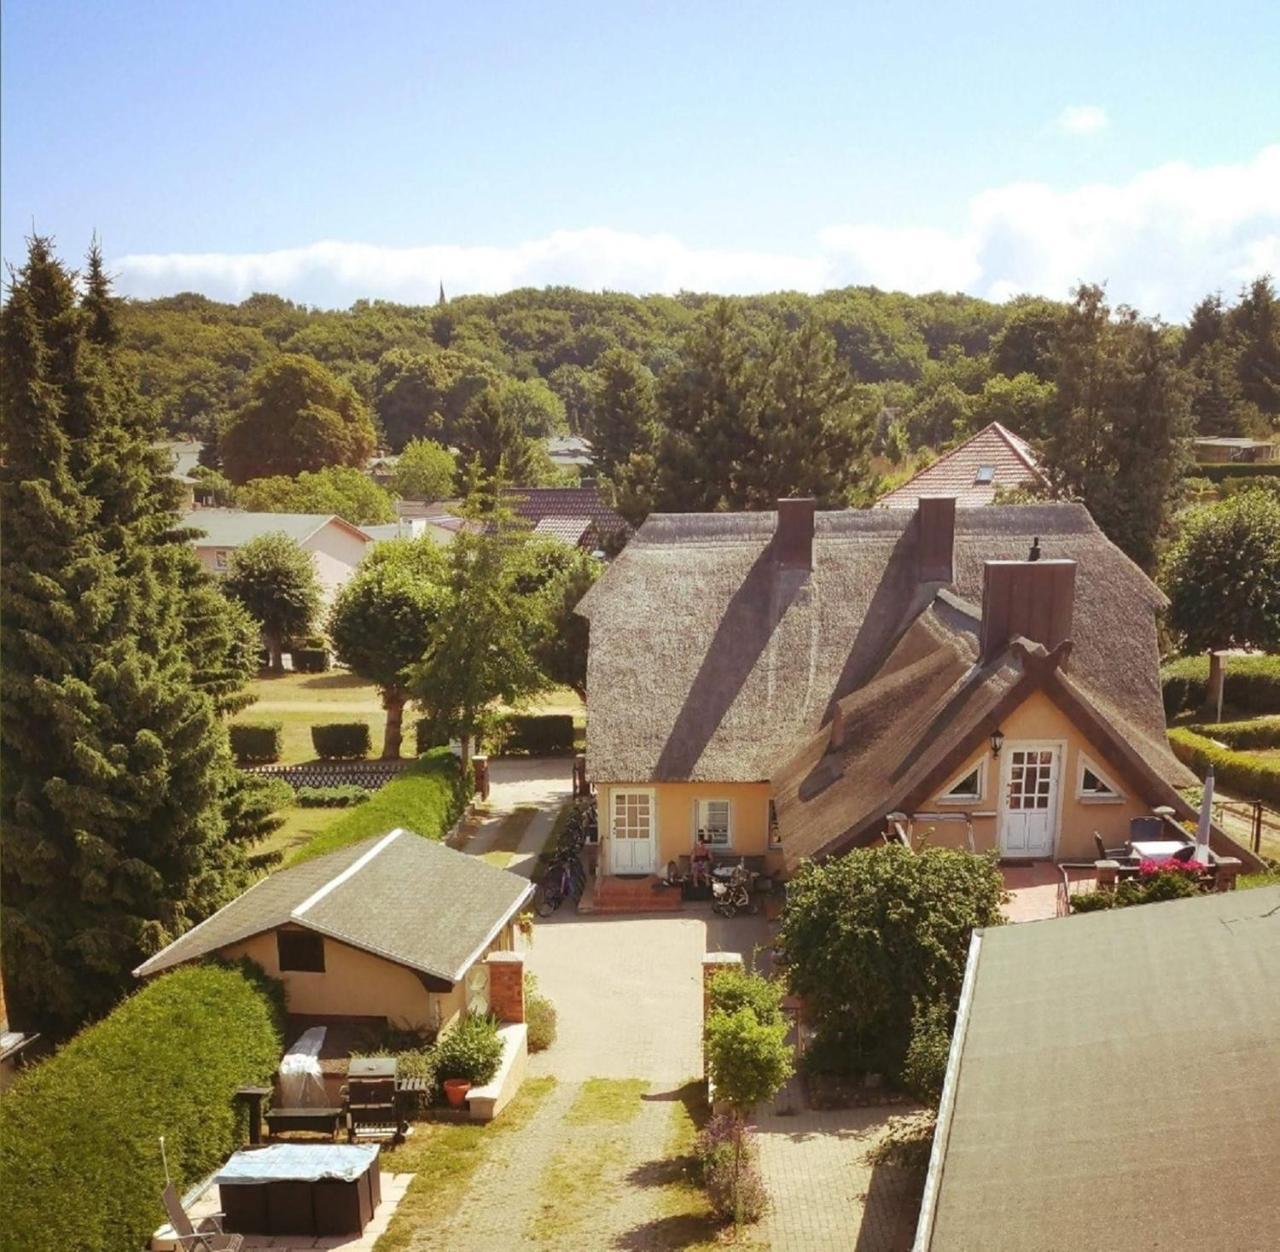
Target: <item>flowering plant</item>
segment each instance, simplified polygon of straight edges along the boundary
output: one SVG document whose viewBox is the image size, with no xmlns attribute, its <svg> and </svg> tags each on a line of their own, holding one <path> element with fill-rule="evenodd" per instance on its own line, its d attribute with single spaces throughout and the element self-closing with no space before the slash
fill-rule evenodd
<svg viewBox="0 0 1280 1252">
<path fill-rule="evenodd" d="M 1144 859 L 1139 863 L 1139 873 L 1145 876 L 1168 872 L 1191 874 L 1198 874 L 1203 872 L 1208 868 L 1204 863 L 1194 860 L 1183 861 Z"/>
</svg>

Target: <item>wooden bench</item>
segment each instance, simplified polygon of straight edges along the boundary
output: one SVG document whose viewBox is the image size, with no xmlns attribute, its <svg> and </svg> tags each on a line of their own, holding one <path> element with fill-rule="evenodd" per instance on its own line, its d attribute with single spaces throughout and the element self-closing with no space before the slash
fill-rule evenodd
<svg viewBox="0 0 1280 1252">
<path fill-rule="evenodd" d="M 272 1137 L 281 1132 L 296 1131 L 326 1133 L 332 1138 L 336 1137 L 345 1112 L 341 1107 L 271 1108 L 265 1116 Z"/>
</svg>

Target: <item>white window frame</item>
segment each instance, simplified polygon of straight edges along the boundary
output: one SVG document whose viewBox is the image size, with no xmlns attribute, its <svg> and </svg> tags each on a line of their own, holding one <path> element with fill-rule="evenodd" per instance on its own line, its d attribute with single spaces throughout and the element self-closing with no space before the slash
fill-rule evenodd
<svg viewBox="0 0 1280 1252">
<path fill-rule="evenodd" d="M 937 803 L 941 805 L 970 805 L 982 803 L 986 793 L 987 761 L 984 757 L 973 762 L 958 772 L 938 794 Z M 959 783 L 976 771 L 977 775 L 977 793 L 952 794 Z"/>
<path fill-rule="evenodd" d="M 996 466 L 988 464 L 979 464 L 975 470 L 974 485 L 993 485 L 995 481 L 996 471 Z M 990 471 L 987 476 L 983 477 L 983 471 Z"/>
<path fill-rule="evenodd" d="M 1078 755 L 1076 778 L 1076 799 L 1080 802 L 1090 804 L 1117 804 L 1125 801 L 1125 795 L 1114 783 L 1108 771 L 1102 769 L 1082 750 Z M 1086 790 L 1084 784 L 1084 775 L 1087 769 L 1108 789 L 1107 794 Z"/>
<path fill-rule="evenodd" d="M 214 550 L 214 560 L 213 562 L 215 570 L 222 572 L 228 571 L 230 553 L 228 549 L 222 548 Z"/>
<path fill-rule="evenodd" d="M 727 797 L 709 796 L 695 798 L 693 805 L 693 816 L 692 843 L 696 844 L 699 830 L 707 829 L 708 824 L 704 819 L 704 806 L 715 804 L 724 804 L 726 813 L 725 830 L 725 840 L 720 843 L 708 837 L 707 844 L 711 849 L 732 849 L 734 845 L 733 832 L 734 825 L 732 800 Z"/>
<path fill-rule="evenodd" d="M 611 789 L 609 801 L 609 813 L 608 834 L 610 839 L 614 838 L 616 806 L 618 800 L 630 797 L 646 797 L 649 801 L 649 838 L 657 842 L 657 802 L 655 789 L 642 787 L 620 787 Z"/>
</svg>

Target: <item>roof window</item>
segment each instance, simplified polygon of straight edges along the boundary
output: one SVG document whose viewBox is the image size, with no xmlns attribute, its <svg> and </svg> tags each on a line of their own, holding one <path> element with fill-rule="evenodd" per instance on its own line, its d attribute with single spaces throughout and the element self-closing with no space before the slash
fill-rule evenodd
<svg viewBox="0 0 1280 1252">
<path fill-rule="evenodd" d="M 975 484 L 990 484 L 994 482 L 995 474 L 995 467 L 990 465 L 982 465 L 977 468 L 974 480 Z"/>
</svg>

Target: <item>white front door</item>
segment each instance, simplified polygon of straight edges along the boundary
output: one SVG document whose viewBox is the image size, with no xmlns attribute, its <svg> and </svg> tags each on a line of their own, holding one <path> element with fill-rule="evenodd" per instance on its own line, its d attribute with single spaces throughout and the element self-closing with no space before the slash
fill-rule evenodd
<svg viewBox="0 0 1280 1252">
<path fill-rule="evenodd" d="M 1060 781 L 1061 748 L 1053 744 L 1024 744 L 1013 746 L 1006 743 L 1001 814 L 1001 853 L 1006 856 L 1023 858 L 1046 857 L 1053 854 Z"/>
<path fill-rule="evenodd" d="M 656 865 L 656 798 L 653 789 L 637 790 L 612 790 L 610 801 L 610 856 L 607 871 L 614 874 L 645 874 L 654 872 Z"/>
</svg>

